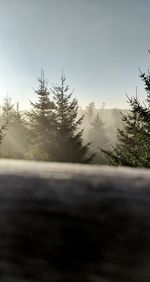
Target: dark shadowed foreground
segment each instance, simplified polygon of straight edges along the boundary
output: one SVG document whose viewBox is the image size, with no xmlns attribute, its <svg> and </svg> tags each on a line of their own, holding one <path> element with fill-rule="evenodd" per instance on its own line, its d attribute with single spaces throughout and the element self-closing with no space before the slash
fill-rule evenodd
<svg viewBox="0 0 150 282">
<path fill-rule="evenodd" d="M 0 278 L 1 282 L 9 281 L 13 282 L 34 281 L 40 282 L 59 281 L 136 281 L 150 281 L 150 171 L 88 166 L 11 161 L 0 161 Z"/>
</svg>

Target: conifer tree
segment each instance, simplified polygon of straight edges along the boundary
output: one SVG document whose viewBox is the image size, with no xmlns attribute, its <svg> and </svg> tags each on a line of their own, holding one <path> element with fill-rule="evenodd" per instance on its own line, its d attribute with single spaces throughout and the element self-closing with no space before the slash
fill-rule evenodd
<svg viewBox="0 0 150 282">
<path fill-rule="evenodd" d="M 22 123 L 23 121 L 20 111 L 19 106 L 19 102 L 17 102 L 16 105 L 15 118 L 18 123 Z"/>
<path fill-rule="evenodd" d="M 125 166 L 138 167 L 150 167 L 150 98 L 150 74 L 141 73 L 140 76 L 143 80 L 145 84 L 145 88 L 147 95 L 146 102 L 142 105 L 137 97 L 127 98 L 131 108 L 129 112 L 121 117 L 124 124 L 124 128 L 122 130 L 118 129 L 118 140 L 116 144 L 111 151 L 102 149 L 102 151 L 109 160 L 110 164 L 118 166 L 121 165 Z"/>
<path fill-rule="evenodd" d="M 2 145 L 3 140 L 6 134 L 6 130 L 7 130 L 7 123 L 3 124 L 0 126 L 0 147 Z M 0 156 L 2 156 L 2 154 L 0 149 Z M 1 148 L 0 148 L 1 149 Z"/>
<path fill-rule="evenodd" d="M 3 119 L 0 126 L 0 157 L 3 157 L 2 150 L 2 146 L 4 139 L 4 138 L 6 135 L 7 126 L 7 122 L 3 122 Z"/>
<path fill-rule="evenodd" d="M 95 116 L 96 108 L 95 109 L 95 104 L 96 103 L 93 102 L 89 103 L 89 104 L 86 108 L 85 116 L 85 120 L 86 118 L 89 124 L 90 124 L 93 120 Z"/>
<path fill-rule="evenodd" d="M 54 85 L 51 89 L 53 96 L 55 108 L 56 122 L 57 133 L 55 145 L 55 159 L 61 162 L 86 163 L 90 162 L 93 156 L 88 156 L 88 152 L 89 144 L 83 145 L 83 137 L 82 139 L 83 130 L 79 130 L 80 125 L 82 124 L 83 116 L 81 118 L 77 118 L 78 112 L 78 103 L 76 98 L 72 98 L 73 93 L 69 90 L 69 86 L 66 84 L 66 80 L 65 76 L 62 71 L 62 73 L 60 85 Z"/>
<path fill-rule="evenodd" d="M 88 133 L 88 139 L 91 143 L 90 147 L 90 151 L 94 153 L 96 152 L 96 153 L 93 159 L 93 163 L 106 164 L 107 162 L 106 158 L 99 149 L 99 147 L 107 148 L 108 150 L 109 146 L 109 140 L 105 130 L 104 123 L 101 118 L 99 114 L 96 114 L 95 118 L 94 119 L 91 123 Z"/>
<path fill-rule="evenodd" d="M 90 102 L 86 107 L 84 114 L 84 116 L 83 120 L 82 125 L 84 129 L 83 134 L 83 138 L 85 142 L 88 140 L 89 127 L 90 127 L 92 122 L 93 122 L 96 112 L 95 104 L 94 102 Z"/>
<path fill-rule="evenodd" d="M 12 144 L 13 146 L 13 151 L 12 149 L 13 157 L 14 158 L 25 159 L 26 153 L 28 149 L 29 143 L 29 131 L 26 120 L 24 116 L 23 112 L 21 112 L 19 106 L 19 102 L 16 103 L 16 104 L 14 121 L 11 127 L 11 130 L 10 135 L 14 137 L 15 143 L 16 144 Z"/>
<path fill-rule="evenodd" d="M 24 155 L 26 151 L 27 147 L 27 134 L 28 130 L 25 124 L 25 122 L 19 110 L 19 103 L 17 103 L 17 105 L 16 110 L 14 105 L 12 102 L 11 98 L 7 95 L 8 96 L 4 99 L 4 103 L 2 107 L 2 111 L 3 123 L 8 125 L 7 126 L 7 133 L 5 138 L 5 142 L 2 143 L 1 150 L 1 155 L 3 158 L 24 159 Z"/>
<path fill-rule="evenodd" d="M 54 139 L 53 141 L 54 133 L 54 125 L 55 127 L 53 108 L 54 106 L 52 101 L 50 101 L 49 95 L 49 91 L 47 87 L 47 81 L 44 77 L 44 72 L 45 71 L 41 70 L 41 77 L 38 78 L 38 81 L 39 85 L 37 90 L 35 90 L 35 94 L 37 95 L 37 102 L 34 103 L 30 101 L 32 107 L 31 111 L 27 113 L 28 119 L 29 117 L 30 135 L 31 142 L 30 146 L 30 150 L 27 152 L 26 157 L 31 159 L 48 161 L 53 160 L 53 145 Z"/>
<path fill-rule="evenodd" d="M 4 122 L 12 123 L 14 121 L 15 115 L 14 104 L 12 102 L 11 96 L 10 98 L 8 95 L 4 98 L 4 100 L 2 108 L 2 117 Z"/>
</svg>

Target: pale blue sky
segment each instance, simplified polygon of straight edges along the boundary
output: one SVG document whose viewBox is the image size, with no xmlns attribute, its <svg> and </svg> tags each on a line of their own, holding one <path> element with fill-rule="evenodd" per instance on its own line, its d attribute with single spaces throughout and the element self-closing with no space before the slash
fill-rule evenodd
<svg viewBox="0 0 150 282">
<path fill-rule="evenodd" d="M 125 92 L 130 96 L 135 94 L 135 89 L 138 85 L 139 92 L 144 99 L 143 85 L 140 81 L 138 67 L 146 72 L 150 65 L 150 56 L 147 51 L 150 47 L 150 0 L 41 0 L 0 0 L 0 104 L 7 91 L 12 96 L 14 101 L 19 100 L 22 108 L 28 107 L 29 103 L 29 99 L 34 100 L 35 96 L 33 89 L 37 86 L 36 78 L 40 73 L 41 66 L 45 71 L 45 75 L 49 81 L 49 85 L 58 81 L 63 67 L 69 84 L 71 88 L 75 89 L 74 95 L 78 98 L 80 104 L 84 107 L 93 99 L 99 108 L 104 101 L 107 107 L 127 107 L 126 101 Z"/>
</svg>

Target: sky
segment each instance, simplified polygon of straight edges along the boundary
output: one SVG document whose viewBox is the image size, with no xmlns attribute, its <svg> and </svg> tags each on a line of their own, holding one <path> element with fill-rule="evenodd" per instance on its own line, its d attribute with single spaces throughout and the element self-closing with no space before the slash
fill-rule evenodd
<svg viewBox="0 0 150 282">
<path fill-rule="evenodd" d="M 84 108 L 89 102 L 94 101 L 97 107 L 101 107 L 102 103 L 106 103 L 106 108 L 127 108 L 125 92 L 129 96 L 135 95 L 136 85 L 141 99 L 145 99 L 144 86 L 139 77 L 139 68 L 146 73 L 150 65 L 150 54 L 147 52 L 150 47 L 150 19 L 149 15 L 150 7 L 150 0 L 41 0 L 0 0 L 0 105 L 7 94 L 12 97 L 14 103 L 19 100 L 21 109 L 29 108 L 29 100 L 33 101 L 37 100 L 34 91 L 38 84 L 36 79 L 40 74 L 41 67 L 45 72 L 45 76 L 49 82 L 49 88 L 54 83 L 58 83 L 60 79 L 62 67 L 64 71 L 70 88 L 75 90 L 73 95 L 78 99 L 79 104 Z"/>
</svg>

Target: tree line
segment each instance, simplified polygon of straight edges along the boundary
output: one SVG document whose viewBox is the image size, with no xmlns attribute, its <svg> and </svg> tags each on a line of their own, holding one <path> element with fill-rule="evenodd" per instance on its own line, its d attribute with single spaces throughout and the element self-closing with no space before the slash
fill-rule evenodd
<svg viewBox="0 0 150 282">
<path fill-rule="evenodd" d="M 2 107 L 1 119 L 0 142 L 1 143 L 0 154 L 1 158 L 27 159 L 29 160 L 66 162 L 79 163 L 106 163 L 106 158 L 102 154 L 98 148 L 99 138 L 104 140 L 104 143 L 108 142 L 104 128 L 104 124 L 99 114 L 95 114 L 95 108 L 94 103 L 90 103 L 83 115 L 80 110 L 77 99 L 73 97 L 73 93 L 70 89 L 66 81 L 66 78 L 63 72 L 60 78 L 60 82 L 48 89 L 48 81 L 45 79 L 43 70 L 41 70 L 41 75 L 38 79 L 38 87 L 34 90 L 36 97 L 36 102 L 30 101 L 31 109 L 22 114 L 19 108 L 19 103 L 15 106 L 9 96 L 5 97 Z M 83 130 L 85 121 L 88 125 L 88 130 Z"/>
<path fill-rule="evenodd" d="M 146 94 L 145 101 L 141 103 L 137 94 L 131 98 L 127 97 L 130 108 L 128 111 L 122 112 L 116 109 L 111 110 L 111 115 L 106 122 L 105 116 L 109 116 L 104 103 L 100 110 L 96 109 L 94 102 L 89 103 L 85 110 L 79 108 L 77 99 L 73 97 L 73 93 L 70 89 L 67 83 L 66 78 L 63 72 L 60 78 L 60 82 L 48 89 L 48 82 L 45 78 L 43 69 L 41 75 L 38 79 L 38 86 L 35 92 L 36 98 L 36 102 L 30 101 L 31 107 L 29 111 L 21 114 L 18 102 L 15 108 L 9 96 L 5 97 L 2 109 L 1 117 L 0 140 L 1 147 L 0 156 L 4 158 L 12 158 L 45 161 L 71 162 L 78 163 L 108 164 L 118 166 L 143 167 L 150 167 L 150 73 L 145 74 L 140 71 L 140 77 L 144 83 Z M 114 124 L 110 123 L 113 119 Z"/>
<path fill-rule="evenodd" d="M 15 109 L 9 97 L 6 97 L 2 109 L 2 124 L 0 134 L 0 141 L 4 143 L 1 147 L 1 156 L 9 158 L 23 158 L 33 160 L 49 161 L 72 162 L 89 163 L 95 155 L 88 153 L 89 143 L 85 144 L 84 145 L 82 135 L 84 131 L 79 128 L 83 119 L 83 115 L 79 118 L 77 117 L 78 113 L 78 104 L 77 99 L 73 98 L 72 93 L 67 85 L 65 75 L 62 73 L 60 80 L 60 84 L 53 86 L 49 91 L 47 85 L 47 81 L 44 77 L 44 72 L 42 69 L 41 75 L 38 79 L 38 87 L 35 92 L 37 98 L 35 104 L 30 100 L 31 110 L 25 113 L 24 117 L 20 114 L 19 107 Z M 11 139 L 12 142 L 7 142 L 7 135 L 9 135 L 9 140 Z M 8 143 L 12 143 L 9 148 Z M 11 146 L 13 142 L 15 146 Z"/>
</svg>

